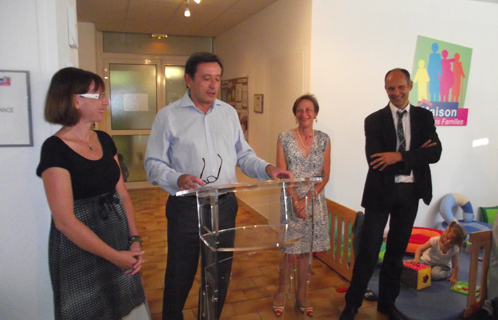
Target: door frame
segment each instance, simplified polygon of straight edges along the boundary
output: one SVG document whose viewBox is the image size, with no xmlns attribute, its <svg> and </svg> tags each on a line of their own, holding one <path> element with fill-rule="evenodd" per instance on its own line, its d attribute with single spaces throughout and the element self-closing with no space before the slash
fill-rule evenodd
<svg viewBox="0 0 498 320">
<path fill-rule="evenodd" d="M 156 77 L 157 94 L 156 99 L 156 113 L 165 106 L 165 66 L 184 66 L 189 56 L 177 56 L 159 55 L 137 54 L 109 53 L 103 53 L 103 66 L 101 76 L 106 84 L 106 94 L 110 99 L 109 65 L 113 63 L 120 64 L 147 65 L 156 65 L 157 74 Z M 112 130 L 111 121 L 111 105 L 106 107 L 103 121 L 95 125 L 96 129 L 104 131 L 111 136 L 118 135 L 150 135 L 150 129 L 124 130 Z M 138 182 L 125 182 L 126 187 L 130 189 L 154 188 L 148 181 L 140 181 Z"/>
</svg>

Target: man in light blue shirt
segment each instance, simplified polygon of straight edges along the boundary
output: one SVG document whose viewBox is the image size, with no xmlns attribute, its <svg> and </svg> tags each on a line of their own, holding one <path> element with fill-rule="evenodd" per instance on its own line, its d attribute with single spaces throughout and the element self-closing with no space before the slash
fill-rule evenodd
<svg viewBox="0 0 498 320">
<path fill-rule="evenodd" d="M 270 164 L 259 158 L 245 140 L 236 111 L 229 105 L 216 99 L 220 86 L 223 67 L 217 56 L 210 53 L 193 53 L 186 63 L 184 77 L 188 90 L 184 97 L 159 111 L 154 121 L 148 143 L 144 164 L 149 183 L 160 187 L 170 194 L 166 206 L 166 214 L 168 221 L 168 252 L 163 301 L 163 319 L 183 320 L 182 311 L 185 301 L 192 286 L 198 263 L 199 249 L 197 206 L 195 197 L 175 197 L 176 192 L 210 184 L 216 185 L 237 183 L 235 170 L 237 166 L 249 177 L 265 180 L 279 178 L 293 178 L 291 173 Z M 238 207 L 236 198 L 232 192 L 219 197 L 220 229 L 233 228 Z M 216 317 L 220 316 L 228 285 L 231 265 L 227 264 L 225 269 L 220 271 L 220 298 Z"/>
</svg>

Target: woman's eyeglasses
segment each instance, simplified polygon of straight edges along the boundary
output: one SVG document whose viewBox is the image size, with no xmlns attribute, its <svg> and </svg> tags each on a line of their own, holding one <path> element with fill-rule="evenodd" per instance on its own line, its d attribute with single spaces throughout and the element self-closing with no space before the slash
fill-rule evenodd
<svg viewBox="0 0 498 320">
<path fill-rule="evenodd" d="M 87 93 L 83 94 L 77 94 L 80 96 L 85 98 L 96 99 L 103 99 L 105 97 L 105 93 Z"/>
<path fill-rule="evenodd" d="M 201 173 L 200 172 L 200 177 L 205 184 L 206 185 L 216 182 L 218 180 L 221 170 L 223 162 L 223 161 L 222 157 L 218 154 L 217 155 L 221 161 L 219 168 L 218 173 L 216 177 L 212 175 L 206 177 L 206 179 L 202 179 L 202 177 L 205 167 L 206 163 L 205 162 L 205 158 L 202 158 L 203 163 L 203 167 Z"/>
</svg>

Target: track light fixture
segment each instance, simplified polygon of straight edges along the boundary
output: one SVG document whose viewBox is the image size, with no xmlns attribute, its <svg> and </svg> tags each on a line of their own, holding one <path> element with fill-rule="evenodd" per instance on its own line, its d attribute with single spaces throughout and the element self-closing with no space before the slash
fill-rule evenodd
<svg viewBox="0 0 498 320">
<path fill-rule="evenodd" d="M 186 0 L 186 8 L 184 14 L 185 17 L 190 17 L 189 2 L 189 0 Z"/>
<path fill-rule="evenodd" d="M 158 34 L 155 33 L 151 34 L 151 37 L 156 39 L 159 40 L 163 40 L 163 39 L 168 37 L 167 34 Z"/>
</svg>

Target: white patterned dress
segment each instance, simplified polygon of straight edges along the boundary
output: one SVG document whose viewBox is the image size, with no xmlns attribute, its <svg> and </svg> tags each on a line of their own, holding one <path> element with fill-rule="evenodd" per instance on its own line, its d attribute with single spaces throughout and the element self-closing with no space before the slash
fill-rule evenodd
<svg viewBox="0 0 498 320">
<path fill-rule="evenodd" d="M 306 235 L 297 242 L 287 245 L 282 248 L 283 253 L 296 254 L 310 252 L 310 247 L 312 244 L 312 252 L 326 251 L 330 248 L 329 221 L 324 191 L 323 189 L 317 196 L 316 202 L 314 204 L 313 233 L 313 242 L 311 243 L 312 226 L 311 219 L 300 219 L 294 213 L 288 222 L 290 230 Z M 288 171 L 292 172 L 295 178 L 305 178 L 317 176 L 321 176 L 324 162 L 323 155 L 329 142 L 328 135 L 318 130 L 314 130 L 314 140 L 308 157 L 304 156 L 299 147 L 293 131 L 291 130 L 279 134 L 279 140 L 283 148 Z M 296 194 L 301 198 L 304 196 L 307 190 L 296 190 Z M 283 224 L 285 219 L 282 208 L 281 217 L 281 221 Z M 290 205 L 291 209 L 294 206 Z"/>
</svg>

